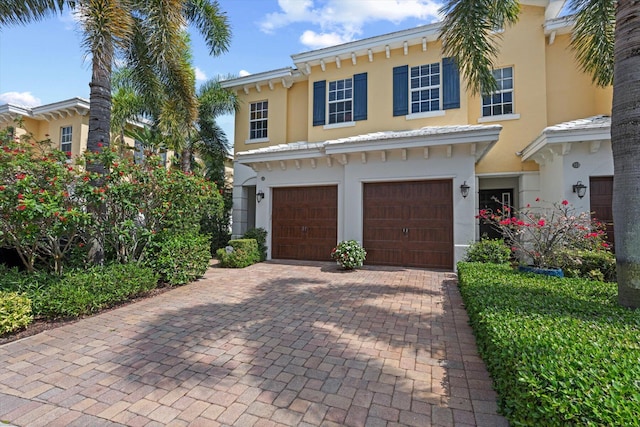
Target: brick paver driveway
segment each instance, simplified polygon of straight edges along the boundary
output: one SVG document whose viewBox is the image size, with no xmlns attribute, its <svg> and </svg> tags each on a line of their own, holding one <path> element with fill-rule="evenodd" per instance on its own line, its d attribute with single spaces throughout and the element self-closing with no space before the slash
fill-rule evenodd
<svg viewBox="0 0 640 427">
<path fill-rule="evenodd" d="M 410 269 L 368 267 L 354 272 L 341 272 L 331 263 L 281 263 L 269 262 L 238 270 L 211 268 L 201 281 L 118 309 L 0 347 L 0 418 L 18 426 L 189 425 L 269 426 L 342 425 L 357 426 L 508 425 L 496 412 L 496 400 L 486 368 L 477 354 L 474 340 L 452 273 Z"/>
</svg>

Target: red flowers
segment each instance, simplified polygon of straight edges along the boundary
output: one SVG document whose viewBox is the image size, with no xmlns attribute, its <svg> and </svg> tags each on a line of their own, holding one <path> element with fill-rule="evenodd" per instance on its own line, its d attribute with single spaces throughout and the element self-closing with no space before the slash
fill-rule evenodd
<svg viewBox="0 0 640 427">
<path fill-rule="evenodd" d="M 24 195 L 21 193 L 20 192 L 17 196 L 18 199 L 24 199 Z"/>
<path fill-rule="evenodd" d="M 4 191 L 6 187 L 2 185 L 0 185 L 0 191 Z"/>
<path fill-rule="evenodd" d="M 566 200 L 563 200 L 561 203 L 562 205 L 566 206 L 570 203 Z"/>
<path fill-rule="evenodd" d="M 545 226 L 546 223 L 544 218 L 538 221 L 537 225 L 541 227 Z"/>
<path fill-rule="evenodd" d="M 102 148 L 103 147 L 103 143 L 99 142 L 97 143 L 97 147 Z"/>
<path fill-rule="evenodd" d="M 534 200 L 537 202 L 541 201 L 540 200 L 540 198 L 538 197 Z"/>
<path fill-rule="evenodd" d="M 17 206 L 17 210 L 22 211 L 24 211 L 26 209 L 26 205 L 22 204 L 21 204 Z"/>
<path fill-rule="evenodd" d="M 16 179 L 21 180 L 25 178 L 26 176 L 27 175 L 23 173 L 19 173 L 15 175 Z"/>
</svg>

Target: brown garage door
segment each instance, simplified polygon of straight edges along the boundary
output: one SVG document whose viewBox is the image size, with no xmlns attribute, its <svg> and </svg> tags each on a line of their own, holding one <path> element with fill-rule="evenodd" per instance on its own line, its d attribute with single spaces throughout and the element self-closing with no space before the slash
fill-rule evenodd
<svg viewBox="0 0 640 427">
<path fill-rule="evenodd" d="M 337 241 L 337 186 L 320 186 L 316 187 L 273 188 L 272 220 L 272 258 L 277 259 L 319 260 L 326 261 L 330 260 L 330 253 Z"/>
<path fill-rule="evenodd" d="M 433 180 L 429 181 L 379 183 L 364 183 L 364 200 L 363 243 L 367 253 L 366 263 L 371 264 L 449 269 L 453 269 L 453 225 L 452 180 Z"/>
<path fill-rule="evenodd" d="M 606 226 L 606 239 L 615 249 L 614 230 L 612 208 L 613 182 L 613 177 L 591 177 L 589 186 L 591 207 L 590 208 L 593 213 L 593 218 L 604 223 Z"/>
</svg>

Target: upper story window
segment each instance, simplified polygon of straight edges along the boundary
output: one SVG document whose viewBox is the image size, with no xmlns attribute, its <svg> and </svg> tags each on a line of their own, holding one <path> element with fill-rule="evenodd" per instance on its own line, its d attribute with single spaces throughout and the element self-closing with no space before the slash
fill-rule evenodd
<svg viewBox="0 0 640 427">
<path fill-rule="evenodd" d="M 325 80 L 313 82 L 313 126 L 326 126 L 326 128 L 349 126 L 353 126 L 358 121 L 367 119 L 368 88 L 367 87 L 367 73 L 360 73 L 348 78 L 329 82 Z"/>
<path fill-rule="evenodd" d="M 70 153 L 72 150 L 72 126 L 64 126 L 66 127 L 61 127 L 60 150 L 66 153 Z"/>
<path fill-rule="evenodd" d="M 404 116 L 408 119 L 421 118 L 444 114 L 444 110 L 460 108 L 460 80 L 458 66 L 453 58 L 443 58 L 441 62 L 409 67 L 408 65 L 393 67 L 393 116 Z"/>
<path fill-rule="evenodd" d="M 353 82 L 351 78 L 329 82 L 329 92 L 328 90 L 329 99 L 328 103 L 329 109 L 328 124 L 350 122 L 352 121 L 353 97 Z"/>
<path fill-rule="evenodd" d="M 251 140 L 267 138 L 268 136 L 267 130 L 268 124 L 268 101 L 264 100 L 264 101 L 255 102 L 250 104 L 250 134 L 249 139 Z"/>
<path fill-rule="evenodd" d="M 514 90 L 513 79 L 513 67 L 507 67 L 493 70 L 493 75 L 497 83 L 497 91 L 487 95 L 483 95 L 482 100 L 482 115 L 483 117 L 513 114 L 514 112 L 513 104 L 514 100 L 513 94 Z"/>
<path fill-rule="evenodd" d="M 411 67 L 410 74 L 411 108 L 410 110 L 412 114 L 440 110 L 440 63 L 434 63 L 413 67 Z"/>
</svg>

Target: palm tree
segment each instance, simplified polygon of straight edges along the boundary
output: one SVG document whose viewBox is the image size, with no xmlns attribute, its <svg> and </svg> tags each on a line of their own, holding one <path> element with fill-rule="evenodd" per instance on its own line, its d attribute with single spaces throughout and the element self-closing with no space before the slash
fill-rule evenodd
<svg viewBox="0 0 640 427">
<path fill-rule="evenodd" d="M 83 31 L 83 46 L 92 59 L 92 76 L 90 84 L 90 106 L 87 150 L 98 151 L 108 146 L 110 141 L 111 91 L 111 76 L 115 57 L 121 53 L 136 72 L 142 74 L 155 74 L 154 78 L 145 80 L 152 84 L 163 82 L 170 87 L 176 101 L 174 109 L 182 114 L 187 113 L 194 117 L 197 112 L 197 103 L 192 80 L 182 65 L 183 53 L 188 46 L 188 42 L 183 35 L 183 28 L 191 23 L 203 35 L 212 55 L 218 55 L 227 50 L 230 39 L 230 32 L 226 17 L 215 0 L 184 0 L 168 2 L 157 0 L 4 0 L 0 5 L 0 27 L 9 24 L 26 24 L 70 9 L 77 13 Z M 96 171 L 102 171 L 101 165 L 94 165 Z M 144 49 L 131 48 L 135 45 Z"/>
<path fill-rule="evenodd" d="M 619 305 L 634 308 L 640 307 L 640 218 L 640 145 L 637 140 L 640 130 L 640 47 L 640 3 L 630 0 L 571 0 L 570 5 L 576 16 L 576 24 L 573 32 L 572 45 L 582 69 L 591 74 L 594 82 L 601 86 L 613 85 L 613 100 L 611 126 L 611 138 L 614 163 L 614 184 L 613 205 L 615 228 L 618 292 Z M 440 11 L 446 15 L 441 36 L 444 53 L 456 58 L 460 69 L 467 82 L 467 89 L 474 94 L 491 92 L 496 86 L 491 70 L 498 51 L 494 30 L 517 22 L 521 2 L 514 0 L 485 1 L 471 0 L 448 0 Z"/>
</svg>

